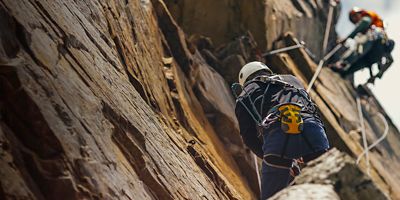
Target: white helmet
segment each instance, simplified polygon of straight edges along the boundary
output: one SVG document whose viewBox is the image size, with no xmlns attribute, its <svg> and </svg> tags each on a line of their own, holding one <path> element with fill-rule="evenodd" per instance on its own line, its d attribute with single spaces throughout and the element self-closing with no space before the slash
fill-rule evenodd
<svg viewBox="0 0 400 200">
<path fill-rule="evenodd" d="M 272 74 L 272 72 L 269 68 L 269 67 L 264 64 L 264 63 L 256 61 L 248 63 L 247 64 L 243 66 L 239 73 L 239 83 L 242 87 L 243 86 L 247 78 L 256 72 L 260 71 L 261 70 L 265 70 L 269 73 Z"/>
</svg>

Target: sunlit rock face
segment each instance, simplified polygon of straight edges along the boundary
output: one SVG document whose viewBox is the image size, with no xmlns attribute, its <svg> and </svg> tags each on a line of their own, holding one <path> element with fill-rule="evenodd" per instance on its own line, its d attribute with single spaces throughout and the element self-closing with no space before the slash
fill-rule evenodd
<svg viewBox="0 0 400 200">
<path fill-rule="evenodd" d="M 300 176 L 296 177 L 296 185 L 289 187 L 270 198 L 275 200 L 282 199 L 383 199 L 381 200 L 390 198 L 384 194 L 375 184 L 370 178 L 359 169 L 352 158 L 345 154 L 333 149 L 317 159 L 309 163 L 306 168 L 303 169 Z"/>
<path fill-rule="evenodd" d="M 261 51 L 276 47 L 274 43 L 278 40 L 288 31 L 293 32 L 296 37 L 306 42 L 307 45 L 319 58 L 322 47 L 323 34 L 325 30 L 329 7 L 329 2 L 320 0 L 315 1 L 311 0 L 268 0 L 264 1 L 260 0 L 243 0 L 239 1 L 229 0 L 216 1 L 210 0 L 199 1 L 193 0 L 165 0 L 166 3 L 177 22 L 187 34 L 200 34 L 211 38 L 217 46 L 243 35 L 248 31 L 253 35 L 258 44 Z M 332 25 L 336 24 L 336 19 L 340 11 L 339 6 L 333 12 L 334 16 L 332 21 Z M 332 27 L 329 41 L 335 41 L 337 35 Z"/>
<path fill-rule="evenodd" d="M 190 31 L 183 22 L 189 19 L 177 17 L 177 10 L 192 13 L 180 7 L 182 2 L 167 1 L 169 8 L 160 0 L 124 1 L 120 0 L 104 1 L 32 1 L 3 0 L 0 7 L 0 199 L 214 199 L 256 199 L 260 194 L 254 157 L 241 141 L 234 111 L 235 103 L 228 84 L 236 81 L 236 75 L 244 63 L 254 60 L 264 61 L 277 73 L 295 74 L 306 86 L 315 70 L 315 62 L 301 49 L 265 58 L 259 56 L 266 48 L 294 45 L 297 37 L 308 42 L 311 48 L 318 49 L 328 7 L 320 1 L 266 1 L 264 5 L 257 1 L 233 5 L 221 0 L 220 15 L 230 23 L 221 23 L 221 32 Z M 310 95 L 319 106 L 332 145 L 352 155 L 361 154 L 360 134 L 356 130 L 358 125 L 357 112 L 354 108 L 356 89 L 328 69 L 324 69 Z M 385 114 L 390 126 L 389 139 L 371 151 L 371 179 L 380 190 L 394 198 L 398 197 L 398 162 L 400 142 L 398 131 Z M 384 124 L 375 116 L 376 111 L 386 114 L 369 90 L 361 90 L 368 138 L 370 143 L 380 136 Z M 202 5 L 192 1 L 194 8 L 203 9 Z M 366 172 L 365 164 L 362 160 L 360 171 Z M 309 34 L 296 27 L 307 27 Z M 216 11 L 210 10 L 208 14 L 216 16 Z M 327 193 L 337 192 L 325 187 Z M 185 23 L 189 24 L 212 22 L 210 21 Z M 218 3 L 210 1 L 203 6 Z"/>
<path fill-rule="evenodd" d="M 231 129 L 237 128 L 233 112 L 234 102 L 223 78 L 208 66 L 198 52 L 188 49 L 185 36 L 170 16 L 162 1 L 80 1 L 76 2 L 54 1 L 10 1 L 2 1 L 0 8 L 1 43 L 0 54 L 0 103 L 1 187 L 0 198 L 55 199 L 79 199 L 86 198 L 109 199 L 252 199 L 259 195 L 249 185 L 251 178 L 256 179 L 252 157 L 241 142 L 238 132 L 232 132 L 230 139 L 236 138 L 236 146 L 232 145 L 235 155 L 223 145 L 216 130 L 208 119 L 203 104 L 210 103 Z M 248 172 L 242 171 L 245 166 Z"/>
<path fill-rule="evenodd" d="M 371 179 L 379 190 L 386 196 L 393 198 L 399 198 L 398 186 L 396 183 L 400 178 L 396 172 L 400 164 L 398 157 L 400 153 L 399 147 L 400 143 L 399 131 L 388 116 L 372 92 L 366 87 L 362 87 L 354 88 L 350 82 L 342 79 L 339 75 L 327 68 L 323 68 L 316 82 L 310 92 L 311 98 L 315 101 L 319 108 L 331 146 L 335 147 L 342 151 L 354 156 L 355 159 L 362 154 L 363 148 L 360 126 L 359 112 L 356 105 L 356 97 L 360 98 L 366 134 L 367 143 L 371 145 L 373 143 L 384 134 L 387 125 L 388 134 L 386 139 L 369 152 L 370 168 L 369 172 Z M 317 66 L 308 56 L 304 49 L 292 51 L 272 57 L 266 61 L 276 73 L 290 73 L 295 75 L 307 86 Z M 294 38 L 289 34 L 283 39 L 287 46 L 295 43 Z M 367 165 L 364 157 L 359 166 L 362 172 L 367 173 Z"/>
</svg>

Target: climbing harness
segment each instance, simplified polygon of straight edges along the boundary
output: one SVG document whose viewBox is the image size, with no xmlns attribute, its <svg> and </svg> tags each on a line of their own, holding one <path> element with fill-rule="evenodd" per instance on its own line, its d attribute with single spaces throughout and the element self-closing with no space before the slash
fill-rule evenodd
<svg viewBox="0 0 400 200">
<path fill-rule="evenodd" d="M 304 164 L 312 160 L 313 160 L 326 152 L 328 150 L 320 150 L 322 151 L 317 151 L 311 154 L 301 157 L 297 159 L 292 159 L 273 154 L 268 154 L 264 155 L 263 161 L 266 165 L 282 169 L 289 169 L 290 174 L 293 178 L 294 177 L 300 174 Z"/>
<path fill-rule="evenodd" d="M 284 169 L 289 169 L 290 175 L 294 177 L 300 174 L 301 170 L 301 165 L 304 164 L 303 158 L 296 159 L 292 159 L 278 156 L 279 155 L 270 154 L 266 154 L 268 155 L 264 155 L 263 161 L 266 165 L 277 168 Z"/>
<path fill-rule="evenodd" d="M 284 81 L 266 76 L 261 76 L 256 78 L 252 81 L 261 87 L 259 84 L 267 84 L 263 93 L 252 101 L 251 97 L 246 89 L 241 88 L 247 97 L 239 98 L 235 91 L 238 86 L 241 87 L 238 83 L 234 83 L 231 88 L 234 95 L 238 102 L 244 107 L 256 124 L 259 129 L 256 130 L 262 130 L 268 128 L 275 122 L 280 122 L 280 128 L 286 134 L 284 144 L 282 148 L 281 155 L 265 155 L 263 161 L 268 165 L 273 166 L 277 166 L 282 168 L 289 169 L 291 174 L 295 176 L 300 173 L 300 169 L 299 165 L 302 158 L 298 159 L 290 159 L 285 157 L 287 145 L 289 141 L 290 135 L 300 134 L 311 150 L 315 153 L 314 149 L 309 141 L 302 132 L 304 123 L 302 115 L 307 115 L 307 112 L 314 114 L 316 113 L 315 105 L 308 96 L 304 89 L 299 89 L 292 85 Z M 281 103 L 268 110 L 266 117 L 262 121 L 263 107 L 266 95 L 271 85 L 279 85 L 283 88 L 278 95 L 284 95 L 284 91 L 294 91 L 303 98 L 310 103 L 303 105 L 296 103 Z M 257 111 L 255 103 L 261 100 L 260 112 Z M 293 93 L 286 97 L 286 102 L 291 101 Z M 243 101 L 245 99 L 252 105 L 247 106 Z"/>
</svg>

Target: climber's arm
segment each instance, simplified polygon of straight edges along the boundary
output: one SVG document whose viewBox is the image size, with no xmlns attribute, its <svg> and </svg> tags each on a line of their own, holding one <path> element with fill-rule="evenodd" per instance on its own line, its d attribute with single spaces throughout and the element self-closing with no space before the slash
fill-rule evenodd
<svg viewBox="0 0 400 200">
<path fill-rule="evenodd" d="M 373 73 L 372 66 L 370 66 L 369 69 L 370 78 L 374 77 Z"/>
<path fill-rule="evenodd" d="M 240 134 L 246 146 L 254 153 L 259 157 L 262 158 L 263 156 L 262 145 L 263 145 L 262 141 L 258 137 L 257 127 L 256 123 L 248 113 L 244 107 L 238 101 L 237 103 L 235 112 L 239 123 L 240 130 Z"/>
<path fill-rule="evenodd" d="M 354 38 L 357 34 L 361 32 L 362 33 L 366 31 L 370 26 L 372 22 L 372 19 L 370 17 L 366 16 L 365 17 L 364 16 L 358 24 L 357 22 L 356 28 L 349 34 L 347 38 Z"/>
</svg>

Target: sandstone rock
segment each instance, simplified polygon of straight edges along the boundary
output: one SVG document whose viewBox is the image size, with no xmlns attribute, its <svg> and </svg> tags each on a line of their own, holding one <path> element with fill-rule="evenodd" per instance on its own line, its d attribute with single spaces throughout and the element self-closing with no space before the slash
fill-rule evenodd
<svg viewBox="0 0 400 200">
<path fill-rule="evenodd" d="M 236 55 L 238 54 L 229 56 L 223 60 L 222 67 L 219 69 L 220 73 L 228 83 L 230 85 L 234 83 L 238 82 L 238 72 L 246 63 L 244 59 L 241 55 Z"/>
<path fill-rule="evenodd" d="M 190 42 L 196 45 L 197 49 L 200 50 L 200 51 L 205 49 L 210 50 L 214 50 L 214 45 L 211 39 L 211 38 L 200 35 L 195 34 L 195 35 L 190 36 L 189 39 Z"/>
<path fill-rule="evenodd" d="M 315 160 L 311 162 L 304 168 L 299 176 L 295 180 L 295 185 L 281 191 L 272 197 L 271 199 L 389 199 L 372 181 L 369 177 L 361 171 L 355 163 L 354 160 L 347 155 L 336 150 L 335 148 L 331 150 Z"/>
<path fill-rule="evenodd" d="M 279 47 L 273 46 L 274 42 L 280 38 L 288 31 L 292 31 L 298 39 L 306 41 L 312 51 L 316 53 L 318 57 L 321 56 L 322 44 L 323 36 L 325 31 L 329 2 L 320 0 L 315 1 L 311 0 L 304 1 L 302 0 L 268 0 L 264 1 L 254 0 L 239 1 L 229 0 L 220 1 L 206 0 L 201 1 L 191 0 L 165 0 L 174 17 L 186 33 L 191 34 L 200 34 L 209 37 L 218 45 L 224 44 L 230 41 L 234 38 L 238 38 L 248 31 L 252 33 L 261 50 L 265 50 Z M 331 47 L 336 40 L 336 33 L 332 27 L 329 41 Z M 334 17 L 333 28 L 340 10 L 335 8 Z"/>
<path fill-rule="evenodd" d="M 55 1 L 31 0 L 23 1 L 3 0 L 0 5 L 0 128 L 0 199 L 203 199 L 255 199 L 259 192 L 253 157 L 241 140 L 234 112 L 234 101 L 226 81 L 221 75 L 231 82 L 242 63 L 259 59 L 260 50 L 292 44 L 295 36 L 307 42 L 314 51 L 320 48 L 320 34 L 327 10 L 326 1 L 279 1 L 267 0 L 264 6 L 261 1 L 180 1 L 166 1 L 179 22 L 174 21 L 163 0 L 121 1 Z M 336 147 L 354 156 L 362 153 L 359 137 L 351 137 L 346 133 L 357 128 L 357 114 L 354 105 L 356 92 L 350 84 L 324 68 L 311 94 L 321 109 L 331 143 Z M 362 99 L 369 143 L 381 135 L 383 127 L 375 112 L 382 112 L 390 124 L 389 139 L 371 151 L 371 179 L 378 188 L 395 199 L 400 197 L 397 171 L 399 167 L 400 141 L 398 131 L 390 121 L 373 95 L 368 92 Z M 302 49 L 269 57 L 268 64 L 277 72 L 295 74 L 306 85 L 316 66 Z M 200 34 L 212 38 L 188 39 L 178 25 L 182 25 L 189 34 Z M 297 186 L 301 190 L 310 189 L 313 196 L 313 185 Z M 327 195 L 336 198 L 329 186 L 324 186 Z M 361 171 L 366 171 L 365 162 L 361 161 Z M 283 35 L 286 30 L 294 31 L 293 35 Z M 283 38 L 285 42 L 277 42 L 277 38 Z M 213 42 L 220 47 L 214 48 Z"/>
<path fill-rule="evenodd" d="M 272 200 L 337 200 L 341 199 L 339 197 L 334 190 L 332 185 L 311 184 L 305 183 L 306 184 L 296 185 L 292 186 L 282 191 L 270 198 Z"/>
<path fill-rule="evenodd" d="M 254 163 L 251 154 L 245 147 L 240 137 L 238 126 L 234 112 L 234 102 L 229 88 L 223 78 L 210 67 L 207 64 L 198 51 L 194 53 L 188 53 L 186 43 L 177 41 L 185 41 L 183 33 L 175 23 L 162 3 L 157 3 L 156 9 L 158 16 L 165 24 L 160 26 L 166 37 L 168 44 L 173 47 L 180 50 L 176 52 L 171 52 L 179 64 L 186 67 L 181 67 L 189 81 L 180 90 L 186 97 L 186 109 L 190 112 L 192 116 L 186 118 L 183 123 L 192 123 L 188 129 L 195 130 L 195 134 L 203 142 L 211 142 L 214 146 L 211 150 L 214 159 L 223 159 L 218 162 L 224 162 L 228 161 L 226 166 L 219 166 L 223 168 L 227 167 L 230 172 L 232 169 L 237 170 L 237 165 L 248 181 L 248 183 L 235 183 L 238 188 L 246 188 L 249 183 L 254 193 L 258 193 L 259 188 L 255 171 L 248 173 L 248 169 L 255 169 Z M 193 92 L 188 91 L 187 86 L 191 84 Z M 181 76 L 181 82 L 186 76 Z M 237 174 L 233 176 L 241 176 L 241 174 Z M 233 159 L 237 162 L 232 164 Z M 222 153 L 227 152 L 228 154 Z"/>
<path fill-rule="evenodd" d="M 383 122 L 379 118 L 377 114 L 379 112 L 386 116 L 389 126 L 388 138 L 370 152 L 371 171 L 370 172 L 372 181 L 376 184 L 379 189 L 390 196 L 395 199 L 399 198 L 398 188 L 398 184 L 394 184 L 400 179 L 397 175 L 397 169 L 400 163 L 396 156 L 390 156 L 399 154 L 398 146 L 400 141 L 398 136 L 399 134 L 398 130 L 389 119 L 380 105 L 371 92 L 366 95 L 362 93 L 358 94 L 354 88 L 349 81 L 342 79 L 339 75 L 324 67 L 311 92 L 311 96 L 319 107 L 327 132 L 331 145 L 355 157 L 362 153 L 362 142 L 359 137 L 351 136 L 349 133 L 359 129 L 359 122 L 355 99 L 357 95 L 361 96 L 361 100 L 368 143 L 370 144 L 382 135 L 384 129 Z M 309 58 L 307 58 L 307 53 L 302 49 L 298 49 L 283 54 L 277 55 L 269 59 L 271 67 L 279 73 L 290 73 L 296 75 L 307 86 L 309 80 L 316 69 L 316 64 Z M 289 44 L 293 44 L 295 39 L 289 35 L 284 40 Z M 366 173 L 366 164 L 364 158 L 360 164 L 361 170 Z"/>
<path fill-rule="evenodd" d="M 218 58 L 222 60 L 226 58 L 231 55 L 241 55 L 247 63 L 248 62 L 253 61 L 257 59 L 256 57 L 259 56 L 256 51 L 258 50 L 258 46 L 253 36 L 250 32 L 246 32 L 246 33 L 238 37 L 226 44 L 222 45 L 217 49 L 215 53 Z"/>
<path fill-rule="evenodd" d="M 248 33 L 228 43 L 221 46 L 215 50 L 212 48 L 208 48 L 211 50 L 204 49 L 200 51 L 202 55 L 208 64 L 214 68 L 228 83 L 229 86 L 238 81 L 238 74 L 242 66 L 248 62 L 255 61 L 264 61 L 262 59 L 256 43 L 251 33 L 247 32 Z M 200 49 L 203 45 L 200 45 Z"/>
<path fill-rule="evenodd" d="M 263 13 L 264 6 L 262 1 L 236 1 L 230 0 L 216 1 L 208 0 L 204 1 L 182 0 L 177 1 L 167 0 L 166 5 L 170 8 L 171 12 L 178 23 L 187 34 L 200 34 L 212 38 L 213 42 L 218 46 L 229 42 L 233 39 L 242 35 L 248 30 L 250 30 L 257 38 L 265 40 L 263 26 L 264 22 Z M 257 32 L 252 30 L 259 30 Z"/>
<path fill-rule="evenodd" d="M 0 198 L 67 199 L 97 198 L 102 199 L 252 199 L 256 195 L 248 186 L 247 180 L 230 154 L 224 147 L 207 118 L 192 89 L 194 82 L 189 76 L 195 63 L 189 59 L 192 53 L 186 46 L 186 40 L 180 30 L 170 18 L 159 19 L 160 14 L 168 14 L 161 1 L 107 1 L 83 1 L 73 2 L 51 1 L 3 1 L 0 6 L 2 32 L 1 37 L 0 97 L 1 129 L 1 189 Z M 213 72 L 204 64 L 198 68 L 212 76 Z M 214 76 L 218 84 L 223 83 L 222 77 Z M 168 28 L 176 30 L 164 34 L 163 30 Z M 247 152 L 241 147 L 238 151 Z"/>
<path fill-rule="evenodd" d="M 331 185 L 341 199 L 386 199 L 388 198 L 376 185 L 369 177 L 360 170 L 351 157 L 338 151 L 333 149 L 307 165 L 307 167 L 303 169 L 301 175 L 295 179 L 296 184 L 316 184 Z"/>
</svg>

